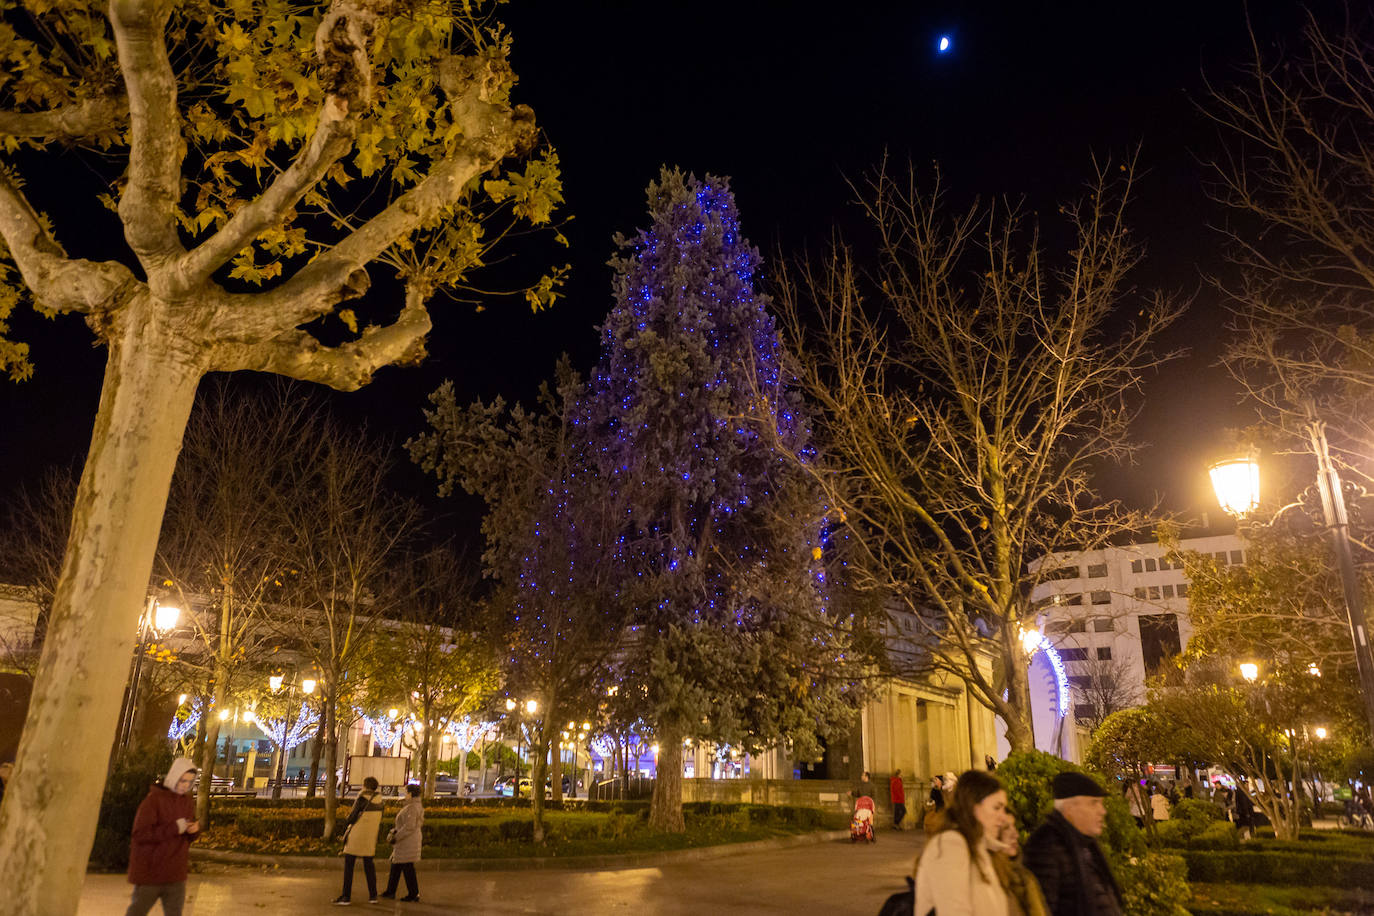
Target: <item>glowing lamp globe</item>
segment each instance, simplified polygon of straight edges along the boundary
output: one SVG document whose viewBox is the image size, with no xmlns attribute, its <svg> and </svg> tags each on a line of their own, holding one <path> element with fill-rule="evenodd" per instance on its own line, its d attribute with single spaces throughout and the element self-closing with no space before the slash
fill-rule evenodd
<svg viewBox="0 0 1374 916">
<path fill-rule="evenodd" d="M 302 680 L 301 684 L 301 688 L 304 693 L 308 695 L 313 693 L 317 685 L 317 681 L 315 679 L 307 678 Z"/>
<path fill-rule="evenodd" d="M 510 711 L 514 711 L 516 707 L 516 702 L 512 699 L 507 699 L 505 702 L 505 706 L 508 712 Z"/>
<path fill-rule="evenodd" d="M 538 701 L 531 699 L 525 702 L 525 709 L 528 714 L 534 714 L 538 708 Z"/>
<path fill-rule="evenodd" d="M 937 48 L 939 53 L 947 53 L 950 49 L 952 45 L 951 38 L 947 35 L 943 35 L 938 38 Z"/>
<path fill-rule="evenodd" d="M 1324 740 L 1327 736 L 1328 733 L 1326 728 L 1320 726 L 1315 728 L 1315 734 L 1318 739 Z"/>
<path fill-rule="evenodd" d="M 154 618 L 154 628 L 160 631 L 170 631 L 176 627 L 180 617 L 181 609 L 175 606 L 158 604 L 156 608 Z"/>
<path fill-rule="evenodd" d="M 280 674 L 274 674 L 269 677 L 269 686 L 272 691 L 278 691 L 282 687 L 284 680 L 284 676 Z"/>
<path fill-rule="evenodd" d="M 1218 502 L 1227 513 L 1239 517 L 1254 511 L 1259 506 L 1260 488 L 1259 465 L 1253 457 L 1232 459 L 1216 463 L 1208 470 Z"/>
<path fill-rule="evenodd" d="M 1242 663 L 1239 667 L 1243 679 L 1251 683 L 1257 680 L 1259 671 L 1257 663 Z"/>
</svg>

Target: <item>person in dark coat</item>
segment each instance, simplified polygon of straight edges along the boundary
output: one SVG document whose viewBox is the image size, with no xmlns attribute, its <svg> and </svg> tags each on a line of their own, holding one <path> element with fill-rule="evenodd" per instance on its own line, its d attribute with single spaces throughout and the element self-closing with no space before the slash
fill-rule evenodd
<svg viewBox="0 0 1374 916">
<path fill-rule="evenodd" d="M 1252 837 L 1255 824 L 1255 812 L 1253 802 L 1243 788 L 1238 785 L 1235 794 L 1235 822 L 1242 840 L 1247 840 Z"/>
<path fill-rule="evenodd" d="M 180 916 L 184 907 L 186 881 L 189 869 L 189 845 L 199 836 L 200 826 L 195 818 L 194 803 L 190 793 L 197 771 L 189 758 L 175 758 L 163 782 L 153 785 L 137 811 L 132 828 L 128 880 L 134 887 L 130 904 L 125 916 L 144 916 L 159 899 L 166 916 Z"/>
<path fill-rule="evenodd" d="M 877 798 L 876 788 L 871 781 L 869 771 L 864 770 L 860 782 L 856 784 L 850 793 L 851 797 L 857 799 L 861 797 Z"/>
<path fill-rule="evenodd" d="M 1074 771 L 1057 774 L 1052 783 L 1055 809 L 1029 839 L 1023 853 L 1024 866 L 1037 878 L 1052 916 L 1123 916 L 1121 891 L 1097 842 L 1105 824 L 1105 792 L 1092 777 Z"/>
<path fill-rule="evenodd" d="M 378 903 L 374 856 L 383 810 L 378 779 L 369 775 L 363 779 L 363 786 L 345 823 L 343 856 L 344 860 L 343 893 L 333 901 L 333 905 L 350 906 L 351 889 L 356 860 L 361 859 L 368 889 L 370 903 Z"/>
</svg>

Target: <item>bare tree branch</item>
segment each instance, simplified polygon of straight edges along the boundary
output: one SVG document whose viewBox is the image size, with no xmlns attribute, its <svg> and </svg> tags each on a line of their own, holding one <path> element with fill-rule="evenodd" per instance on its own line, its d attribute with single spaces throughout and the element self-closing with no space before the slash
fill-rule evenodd
<svg viewBox="0 0 1374 916">
<path fill-rule="evenodd" d="M 127 100 L 121 95 L 90 97 L 59 108 L 35 112 L 0 111 L 0 135 L 24 138 L 56 140 L 77 140 L 106 133 L 119 128 L 128 120 Z"/>
</svg>

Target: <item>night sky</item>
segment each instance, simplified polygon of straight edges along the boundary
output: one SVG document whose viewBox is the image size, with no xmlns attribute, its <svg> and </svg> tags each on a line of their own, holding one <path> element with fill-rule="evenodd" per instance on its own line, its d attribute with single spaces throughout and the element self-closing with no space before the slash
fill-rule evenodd
<svg viewBox="0 0 1374 916">
<path fill-rule="evenodd" d="M 1194 308 L 1167 343 L 1195 349 L 1150 382 L 1138 436 L 1153 443 L 1138 467 L 1106 476 L 1107 491 L 1143 503 L 1159 493 L 1169 508 L 1196 514 L 1210 509 L 1204 466 L 1224 427 L 1247 421 L 1224 371 L 1214 367 L 1224 319 L 1222 299 L 1202 278 L 1225 270 L 1220 239 L 1208 226 L 1225 218 L 1204 196 L 1202 159 L 1217 144 L 1216 131 L 1196 110 L 1204 76 L 1227 83 L 1250 51 L 1240 2 L 1067 3 L 815 4 L 792 2 L 548 2 L 512 3 L 501 14 L 514 36 L 518 99 L 531 105 L 563 164 L 572 252 L 513 247 L 505 253 L 535 269 L 556 258 L 575 264 L 567 296 L 553 311 L 533 316 L 519 298 L 491 304 L 483 313 L 439 302 L 429 362 L 417 369 L 386 369 L 368 389 L 349 395 L 322 393 L 333 408 L 398 441 L 421 430 L 426 395 L 447 377 L 456 381 L 461 396 L 528 399 L 565 349 L 585 371 L 598 357 L 597 327 L 610 307 L 611 234 L 631 231 L 645 220 L 643 189 L 662 164 L 731 177 L 746 232 L 768 260 L 825 244 L 833 226 L 856 228 L 846 177 L 859 178 L 887 151 L 897 162 L 940 163 L 957 204 L 976 194 L 1025 195 L 1029 205 L 1052 215 L 1055 202 L 1076 193 L 1088 175 L 1091 154 L 1123 156 L 1140 143 L 1144 178 L 1133 224 L 1149 251 L 1135 282 L 1194 297 Z M 16 336 L 33 344 L 34 379 L 17 385 L 0 378 L 0 499 L 12 484 L 35 481 L 46 464 L 78 462 L 85 452 L 99 393 L 104 355 L 78 318 L 47 322 L 27 312 L 15 320 Z M 1296 42 L 1302 13 L 1287 2 L 1248 8 L 1262 43 Z M 71 181 L 39 188 L 43 174 L 29 188 L 40 206 L 55 213 L 85 201 L 61 199 Z M 457 502 L 450 523 L 461 537 L 475 525 L 474 505 Z M 409 468 L 396 475 L 398 485 L 421 496 L 433 487 Z M 59 237 L 78 255 L 87 240 L 64 235 L 58 218 Z M 942 33 L 953 41 L 948 55 L 935 53 Z"/>
</svg>

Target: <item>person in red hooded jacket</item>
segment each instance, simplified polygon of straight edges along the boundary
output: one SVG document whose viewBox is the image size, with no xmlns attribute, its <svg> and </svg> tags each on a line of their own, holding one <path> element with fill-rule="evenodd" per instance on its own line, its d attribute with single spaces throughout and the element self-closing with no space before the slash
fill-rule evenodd
<svg viewBox="0 0 1374 916">
<path fill-rule="evenodd" d="M 199 836 L 200 826 L 195 818 L 194 803 L 190 793 L 197 771 L 189 758 L 175 758 L 163 782 L 153 785 L 137 811 L 132 829 L 128 880 L 134 887 L 131 902 L 125 916 L 141 916 L 149 912 L 155 902 L 161 899 L 163 911 L 168 916 L 181 916 L 185 898 L 185 886 L 189 868 L 189 845 Z"/>
</svg>

